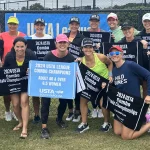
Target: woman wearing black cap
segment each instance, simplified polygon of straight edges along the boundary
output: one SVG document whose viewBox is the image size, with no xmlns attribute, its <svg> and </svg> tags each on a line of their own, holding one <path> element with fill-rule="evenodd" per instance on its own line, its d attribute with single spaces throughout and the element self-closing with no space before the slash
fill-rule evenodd
<svg viewBox="0 0 150 150">
<path fill-rule="evenodd" d="M 111 60 L 104 55 L 102 54 L 95 53 L 94 48 L 94 44 L 91 38 L 84 38 L 82 42 L 82 50 L 84 54 L 84 57 L 81 58 L 80 61 L 93 71 L 100 75 L 101 76 L 107 79 L 111 82 L 112 82 L 112 71 L 113 65 Z M 87 122 L 88 101 L 85 97 L 84 99 L 81 95 L 80 100 L 80 105 L 82 120 L 81 125 L 80 123 L 77 129 L 77 130 L 79 133 L 83 133 L 85 131 L 89 129 L 89 126 Z M 104 117 L 104 123 L 101 127 L 100 130 L 106 132 L 111 128 L 111 124 L 107 121 L 109 121 L 109 111 L 108 111 L 105 109 L 103 109 Z M 103 90 L 101 97 L 102 95 L 103 99 L 107 98 L 106 92 L 104 91 Z M 95 101 L 95 98 L 94 100 L 91 101 Z M 77 60 L 79 60 L 78 58 Z M 107 67 L 108 65 L 108 69 Z"/>
<path fill-rule="evenodd" d="M 71 48 L 71 44 L 73 44 L 77 46 L 78 48 L 79 46 L 78 52 L 77 50 L 78 54 L 79 55 L 77 55 L 71 51 L 70 51 L 70 47 L 69 49 L 70 53 L 76 58 L 79 57 L 83 56 L 82 52 L 80 46 L 81 48 L 81 43 L 84 37 L 83 35 L 79 33 L 80 22 L 78 17 L 72 17 L 70 20 L 69 24 L 70 32 L 68 33 L 64 33 L 66 34 L 68 38 L 70 43 L 69 48 L 70 46 Z M 75 113 L 73 113 L 73 101 L 70 101 L 69 99 L 68 103 L 69 113 L 66 119 L 68 121 L 79 122 L 80 120 L 80 98 L 79 94 L 76 94 L 75 101 Z"/>
<path fill-rule="evenodd" d="M 143 46 L 143 53 L 146 48 L 147 50 L 148 42 L 144 40 L 143 40 L 139 37 L 134 36 L 134 27 L 130 21 L 125 21 L 122 26 L 121 28 L 122 32 L 123 30 L 124 38 L 123 38 L 117 43 L 132 42 L 141 42 Z M 146 83 L 144 80 L 142 84 L 143 92 L 143 99 L 146 95 L 146 90 L 147 88 Z"/>
<path fill-rule="evenodd" d="M 36 60 L 36 58 L 35 54 L 31 50 L 27 49 L 27 41 L 22 37 L 18 37 L 14 40 L 13 45 L 13 46 L 10 52 L 6 55 L 3 67 L 9 67 L 14 68 L 18 66 L 24 66 L 28 68 L 29 62 L 31 60 Z M 21 138 L 26 138 L 27 136 L 27 129 L 29 117 L 29 101 L 27 92 L 23 92 L 21 93 L 11 94 L 10 97 L 11 98 L 15 114 L 18 119 L 19 123 L 13 130 L 16 131 L 22 129 L 22 131 L 20 137 Z"/>
</svg>

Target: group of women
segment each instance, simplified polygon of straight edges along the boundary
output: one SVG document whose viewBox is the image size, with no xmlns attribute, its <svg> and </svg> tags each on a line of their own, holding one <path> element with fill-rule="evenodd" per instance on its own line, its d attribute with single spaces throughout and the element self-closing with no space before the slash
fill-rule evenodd
<svg viewBox="0 0 150 150">
<path fill-rule="evenodd" d="M 116 47 L 112 47 L 110 50 L 110 55 L 111 61 L 109 58 L 102 54 L 95 53 L 94 49 L 95 47 L 93 42 L 91 38 L 86 38 L 81 34 L 79 33 L 80 21 L 78 17 L 72 17 L 69 22 L 70 32 L 63 35 L 58 35 L 56 38 L 56 48 L 55 52 L 51 52 L 46 56 L 44 60 L 49 57 L 48 61 L 56 57 L 56 61 L 62 59 L 63 62 L 69 62 L 64 58 L 68 57 L 72 60 L 71 56 L 68 56 L 67 48 L 69 47 L 69 43 L 73 43 L 81 47 L 81 55 L 75 61 L 80 61 L 92 70 L 107 79 L 112 83 L 114 78 L 117 71 L 116 70 L 131 63 L 126 62 L 123 58 L 123 49 Z M 27 49 L 27 42 L 23 37 L 26 35 L 18 31 L 19 20 L 15 17 L 10 17 L 7 22 L 9 31 L 1 33 L 0 37 L 4 42 L 4 52 L 0 62 L 4 68 L 5 67 L 28 66 L 30 60 L 36 60 L 36 56 L 31 50 Z M 29 98 L 26 92 L 23 92 L 18 94 L 12 94 L 9 96 L 4 96 L 4 102 L 6 110 L 5 114 L 7 121 L 11 120 L 12 114 L 10 111 L 10 100 L 12 101 L 14 112 L 14 117 L 19 120 L 19 124 L 12 130 L 22 130 L 20 137 L 25 139 L 28 135 L 27 127 L 28 129 L 29 111 Z M 116 14 L 110 13 L 107 18 L 108 24 L 113 33 L 112 37 L 116 40 L 120 42 L 129 42 L 138 41 L 142 43 L 145 50 L 148 44 L 145 40 L 137 39 L 135 37 L 135 30 L 132 24 L 125 22 L 121 28 L 118 28 L 118 18 Z M 78 94 L 76 94 L 75 103 L 75 111 L 73 111 L 73 101 L 65 101 L 68 105 L 69 109 L 69 114 L 66 120 L 68 121 L 72 120 L 75 122 L 80 122 L 80 112 L 81 114 L 82 120 L 77 129 L 78 132 L 81 133 L 89 129 L 89 126 L 87 122 L 88 104 L 87 106 L 88 100 L 82 97 Z M 115 134 L 120 135 L 124 139 L 133 139 L 138 137 L 145 132 L 150 128 L 150 123 L 145 124 L 140 131 L 134 131 L 128 128 L 123 125 L 114 117 L 114 130 Z M 142 77 L 143 84 L 144 98 L 146 103 L 150 104 L 149 87 L 149 80 L 150 72 L 140 66 L 137 67 L 137 64 L 131 64 L 133 70 L 132 74 L 136 75 L 136 79 Z M 105 32 L 99 28 L 100 21 L 100 17 L 94 14 L 90 17 L 89 21 L 90 25 L 89 32 Z M 104 117 L 104 123 L 101 127 L 101 131 L 107 132 L 111 127 L 109 120 L 110 114 L 109 110 L 102 108 Z M 142 34 L 142 32 L 149 34 L 150 32 L 150 13 L 144 15 L 142 21 L 145 30 L 137 34 Z M 65 128 L 66 126 L 62 120 L 65 110 L 62 112 L 60 104 L 58 108 L 58 113 L 61 114 L 61 119 L 57 118 L 56 122 L 60 127 Z M 42 138 L 49 138 L 49 132 L 47 128 L 46 123 L 42 123 Z M 107 94 L 104 90 L 101 95 L 101 101 L 97 102 L 102 106 L 102 101 L 107 98 Z M 45 22 L 42 19 L 38 19 L 37 23 L 41 23 Z M 117 65 L 114 69 L 112 61 Z M 139 68 L 139 73 L 136 72 L 136 67 Z M 139 95 L 139 90 L 135 95 L 135 96 Z M 125 37 L 121 38 L 120 33 Z M 145 58 L 148 59 L 147 54 L 146 53 Z M 147 65 L 148 60 L 144 63 Z M 116 88 L 123 88 L 119 86 Z M 141 86 L 138 83 L 137 86 Z M 129 92 L 128 88 L 126 92 Z M 143 76 L 141 73 L 142 70 Z M 42 39 L 44 35 L 43 33 Z"/>
</svg>

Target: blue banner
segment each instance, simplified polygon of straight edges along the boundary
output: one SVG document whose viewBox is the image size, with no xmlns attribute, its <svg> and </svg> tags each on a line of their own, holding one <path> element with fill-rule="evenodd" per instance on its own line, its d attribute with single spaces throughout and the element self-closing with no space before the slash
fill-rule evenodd
<svg viewBox="0 0 150 150">
<path fill-rule="evenodd" d="M 76 68 L 77 63 L 76 62 L 70 63 L 55 62 L 39 61 L 30 61 L 29 66 L 29 71 L 28 90 L 28 95 L 31 96 L 44 97 L 53 98 L 57 98 L 74 99 L 76 90 L 75 91 L 76 85 Z"/>
<path fill-rule="evenodd" d="M 5 30 L 8 31 L 7 21 L 10 16 L 15 16 L 18 18 L 19 22 L 19 31 L 23 32 L 23 33 L 27 34 L 27 36 L 34 34 L 34 21 L 38 18 L 43 18 L 45 21 L 45 33 L 48 34 L 52 35 L 55 38 L 58 34 L 62 33 L 66 32 L 65 33 L 69 31 L 69 21 L 71 17 L 75 16 L 79 17 L 80 21 L 80 30 L 82 31 L 86 31 L 89 26 L 89 19 L 91 14 L 57 14 L 39 13 L 6 13 L 5 16 Z M 100 28 L 104 30 L 109 31 L 109 27 L 107 23 L 107 14 L 99 14 L 100 16 Z"/>
</svg>

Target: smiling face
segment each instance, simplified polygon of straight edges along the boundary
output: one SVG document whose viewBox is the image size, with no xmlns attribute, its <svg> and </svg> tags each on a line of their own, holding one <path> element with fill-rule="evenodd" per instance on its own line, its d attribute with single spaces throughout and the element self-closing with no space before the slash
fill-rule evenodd
<svg viewBox="0 0 150 150">
<path fill-rule="evenodd" d="M 150 20 L 145 20 L 142 22 L 144 27 L 146 30 L 150 30 Z"/>
<path fill-rule="evenodd" d="M 70 31 L 73 32 L 77 32 L 79 28 L 79 23 L 75 22 L 71 22 L 69 25 Z"/>
<path fill-rule="evenodd" d="M 91 56 L 92 55 L 94 51 L 93 46 L 89 45 L 85 46 L 82 48 L 82 50 L 85 56 Z"/>
<path fill-rule="evenodd" d="M 94 30 L 99 28 L 99 26 L 100 22 L 97 20 L 93 20 L 95 19 L 89 21 L 89 22 L 91 29 L 93 29 Z"/>
<path fill-rule="evenodd" d="M 123 57 L 123 52 L 117 51 L 118 50 L 114 48 L 114 50 L 113 48 L 109 54 L 111 59 L 114 63 L 117 63 L 121 61 Z"/>
<path fill-rule="evenodd" d="M 13 23 L 9 23 L 8 26 L 9 31 L 12 32 L 17 32 L 18 28 L 18 24 Z"/>
<path fill-rule="evenodd" d="M 123 33 L 126 38 L 133 38 L 134 36 L 134 28 L 132 27 L 127 27 L 122 29 Z"/>
<path fill-rule="evenodd" d="M 69 44 L 69 43 L 65 41 L 60 41 L 62 42 L 56 42 L 56 47 L 59 51 L 60 52 L 66 52 L 68 48 Z"/>
<path fill-rule="evenodd" d="M 111 29 L 113 30 L 117 28 L 118 26 L 118 20 L 111 17 L 110 18 L 109 17 L 107 21 L 110 28 Z"/>
<path fill-rule="evenodd" d="M 39 22 L 40 23 L 36 23 L 34 26 L 34 27 L 36 31 L 36 33 L 41 33 L 39 34 L 43 33 L 45 27 L 44 24 Z"/>
<path fill-rule="evenodd" d="M 19 41 L 15 43 L 14 47 L 16 54 L 16 56 L 24 56 L 25 55 L 25 51 L 27 47 L 24 42 L 20 41 Z"/>
</svg>

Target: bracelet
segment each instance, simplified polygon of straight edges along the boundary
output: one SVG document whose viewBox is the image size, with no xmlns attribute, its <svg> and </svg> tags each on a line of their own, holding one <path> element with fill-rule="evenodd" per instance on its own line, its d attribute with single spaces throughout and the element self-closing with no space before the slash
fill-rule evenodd
<svg viewBox="0 0 150 150">
<path fill-rule="evenodd" d="M 111 76 L 112 78 L 112 72 L 111 71 L 108 73 L 109 77 Z"/>
</svg>

